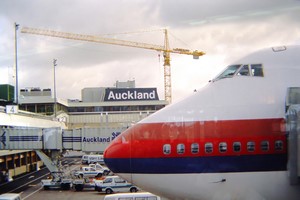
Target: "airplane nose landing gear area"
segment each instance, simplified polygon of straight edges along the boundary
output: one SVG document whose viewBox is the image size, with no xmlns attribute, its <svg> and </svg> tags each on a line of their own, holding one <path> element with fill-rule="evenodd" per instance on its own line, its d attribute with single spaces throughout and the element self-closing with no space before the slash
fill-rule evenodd
<svg viewBox="0 0 300 200">
<path fill-rule="evenodd" d="M 300 106 L 298 103 L 297 105 L 293 105 L 288 109 L 286 118 L 287 118 L 288 139 L 288 169 L 290 184 L 293 185 L 299 185 L 300 183 L 300 149 L 299 151 L 300 143 L 300 132 L 299 128 L 300 124 Z"/>
</svg>

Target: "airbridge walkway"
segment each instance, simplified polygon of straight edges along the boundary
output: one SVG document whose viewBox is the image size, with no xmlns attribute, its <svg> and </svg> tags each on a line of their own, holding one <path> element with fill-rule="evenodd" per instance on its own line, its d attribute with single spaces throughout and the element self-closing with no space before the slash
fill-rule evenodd
<svg viewBox="0 0 300 200">
<path fill-rule="evenodd" d="M 58 120 L 53 120 L 53 117 L 36 115 L 37 114 L 21 111 L 14 113 L 6 113 L 5 108 L 0 106 L 0 184 L 6 181 L 8 173 L 10 178 L 28 172 L 38 170 L 40 166 L 49 163 L 53 170 L 57 170 L 58 168 L 53 169 L 52 163 L 57 163 L 57 158 L 61 157 L 62 153 L 67 150 L 72 150 L 86 152 L 93 152 L 102 153 L 112 140 L 118 136 L 123 131 L 127 128 L 128 123 L 114 123 L 112 127 L 105 126 L 90 128 L 72 129 L 68 129 L 65 123 Z M 45 156 L 51 157 L 45 161 Z M 106 126 L 109 122 L 105 122 Z M 43 155 L 44 151 L 47 155 Z"/>
<path fill-rule="evenodd" d="M 2 125 L 0 128 L 0 183 L 5 182 L 8 177 L 14 177 L 23 173 L 38 170 L 40 166 L 45 164 L 51 172 L 60 171 L 60 166 L 59 161 L 61 156 L 64 151 L 69 150 L 88 152 L 93 152 L 102 153 L 112 140 L 113 140 L 123 131 L 128 127 L 120 127 L 110 128 L 106 127 L 98 128 L 85 128 L 69 130 L 58 127 L 48 127 L 44 128 L 40 127 L 28 127 L 22 126 Z"/>
<path fill-rule="evenodd" d="M 113 128 L 86 128 L 70 130 L 64 130 L 60 128 L 56 127 L 52 128 L 36 128 L 4 127 L 0 127 L 0 150 L 57 150 L 61 151 L 66 150 L 72 150 L 88 152 L 98 152 L 102 153 L 111 141 L 118 136 L 121 132 L 125 130 L 125 127 Z"/>
</svg>

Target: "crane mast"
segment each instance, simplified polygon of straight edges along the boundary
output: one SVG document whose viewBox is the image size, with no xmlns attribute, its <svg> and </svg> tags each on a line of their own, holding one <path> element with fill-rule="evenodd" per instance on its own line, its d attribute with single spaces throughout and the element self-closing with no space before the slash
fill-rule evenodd
<svg viewBox="0 0 300 200">
<path fill-rule="evenodd" d="M 167 29 L 164 30 L 165 34 L 164 49 L 165 47 L 164 56 L 164 82 L 165 96 L 165 100 L 169 103 L 171 103 L 172 99 L 171 82 L 171 75 L 170 58 L 170 54 L 169 49 L 170 49 L 168 37 Z"/>
<path fill-rule="evenodd" d="M 35 28 L 23 27 L 21 32 L 24 33 L 47 36 L 54 37 L 76 40 L 92 42 L 124 46 L 139 48 L 160 51 L 162 51 L 164 55 L 164 84 L 165 100 L 170 104 L 172 101 L 171 73 L 170 60 L 170 53 L 175 53 L 179 54 L 192 55 L 194 59 L 198 59 L 200 55 L 201 56 L 205 54 L 204 52 L 195 50 L 196 51 L 192 51 L 187 49 L 180 48 L 176 48 L 170 49 L 167 29 L 164 29 L 165 40 L 164 41 L 164 46 L 160 45 L 137 42 L 117 39 L 100 37 L 100 36 L 80 34 L 72 33 L 41 29 Z"/>
</svg>

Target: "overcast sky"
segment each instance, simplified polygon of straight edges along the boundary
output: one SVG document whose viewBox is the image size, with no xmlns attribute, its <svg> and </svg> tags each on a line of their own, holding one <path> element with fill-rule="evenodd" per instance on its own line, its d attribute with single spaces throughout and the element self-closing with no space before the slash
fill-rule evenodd
<svg viewBox="0 0 300 200">
<path fill-rule="evenodd" d="M 85 34 L 89 34 L 161 45 L 164 41 L 163 28 L 168 28 L 171 47 L 205 51 L 206 55 L 197 60 L 192 59 L 192 56 L 171 54 L 172 86 L 173 102 L 178 100 L 192 93 L 194 89 L 200 88 L 221 71 L 224 67 L 240 57 L 258 49 L 272 46 L 300 44 L 300 0 L 180 0 L 176 1 L 171 0 L 60 0 L 0 0 L 0 84 L 15 84 L 14 73 L 14 22 L 21 24 L 17 34 L 18 50 L 19 88 L 32 87 L 53 88 L 53 58 L 57 59 L 56 79 L 57 83 L 57 97 L 63 99 L 81 99 L 81 89 L 88 87 L 112 87 L 116 81 L 136 80 L 136 87 L 157 87 L 160 99 L 164 99 L 163 64 L 162 53 L 149 50 L 95 43 L 83 42 L 71 40 L 26 34 L 21 33 L 20 29 L 24 26 Z"/>
</svg>

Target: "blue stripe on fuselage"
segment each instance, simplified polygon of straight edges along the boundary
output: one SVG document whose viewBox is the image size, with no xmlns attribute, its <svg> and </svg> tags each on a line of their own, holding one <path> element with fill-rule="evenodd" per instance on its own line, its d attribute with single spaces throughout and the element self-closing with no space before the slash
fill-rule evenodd
<svg viewBox="0 0 300 200">
<path fill-rule="evenodd" d="M 287 166 L 287 154 L 271 154 L 269 155 L 251 155 L 229 156 L 221 156 L 199 157 L 164 158 L 114 158 L 104 159 L 107 166 L 115 173 L 138 173 L 143 174 L 148 173 L 152 174 L 175 173 L 218 173 L 241 172 L 268 171 L 281 171 L 286 170 Z"/>
</svg>

